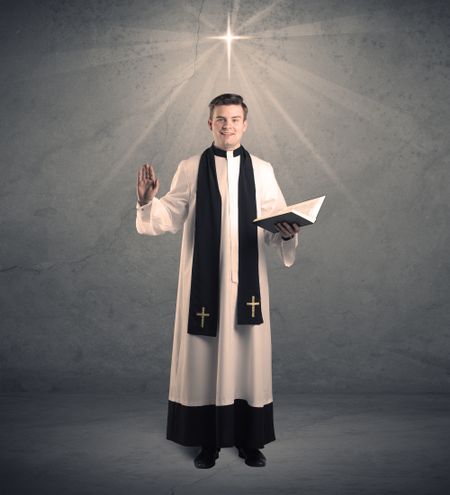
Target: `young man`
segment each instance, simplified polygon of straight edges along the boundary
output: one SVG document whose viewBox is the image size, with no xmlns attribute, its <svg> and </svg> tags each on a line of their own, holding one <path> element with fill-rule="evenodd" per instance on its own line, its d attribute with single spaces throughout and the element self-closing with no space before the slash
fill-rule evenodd
<svg viewBox="0 0 450 495">
<path fill-rule="evenodd" d="M 173 178 L 169 192 L 161 198 L 156 197 L 160 184 L 152 165 L 144 164 L 138 171 L 137 184 L 136 227 L 139 234 L 154 235 L 178 231 L 183 227 L 168 403 L 167 438 L 182 445 L 202 447 L 194 462 L 197 468 L 208 468 L 214 465 L 221 447 L 236 447 L 248 466 L 264 466 L 266 459 L 259 449 L 275 439 L 273 419 L 272 360 L 268 281 L 264 245 L 275 245 L 285 266 L 294 264 L 299 228 L 297 224 L 278 224 L 279 233 L 273 234 L 255 226 L 252 220 L 287 206 L 270 164 L 248 153 L 241 144 L 241 139 L 247 128 L 247 107 L 240 95 L 224 94 L 211 100 L 208 124 L 214 139 L 213 144 L 202 153 L 180 162 Z"/>
</svg>

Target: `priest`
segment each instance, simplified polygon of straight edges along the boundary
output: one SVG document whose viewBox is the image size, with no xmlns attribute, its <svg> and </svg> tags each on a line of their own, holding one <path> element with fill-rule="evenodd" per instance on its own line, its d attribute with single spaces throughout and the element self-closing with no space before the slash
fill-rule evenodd
<svg viewBox="0 0 450 495">
<path fill-rule="evenodd" d="M 221 447 L 235 447 L 248 466 L 265 466 L 266 458 L 260 449 L 266 444 L 275 440 L 273 413 L 271 332 L 265 246 L 274 246 L 286 268 L 294 264 L 300 226 L 287 223 L 277 224 L 278 232 L 274 233 L 259 228 L 252 222 L 256 217 L 267 215 L 287 205 L 275 177 L 272 165 L 249 153 L 240 143 L 248 125 L 248 108 L 239 94 L 222 94 L 210 101 L 208 125 L 212 133 L 213 143 L 200 154 L 181 161 L 176 169 L 169 191 L 162 197 L 157 197 L 160 186 L 154 167 L 147 163 L 139 168 L 137 178 L 136 230 L 140 234 L 154 236 L 183 229 L 179 270 L 170 377 L 166 438 L 182 445 L 202 447 L 193 462 L 197 468 L 208 468 L 214 465 Z"/>
</svg>

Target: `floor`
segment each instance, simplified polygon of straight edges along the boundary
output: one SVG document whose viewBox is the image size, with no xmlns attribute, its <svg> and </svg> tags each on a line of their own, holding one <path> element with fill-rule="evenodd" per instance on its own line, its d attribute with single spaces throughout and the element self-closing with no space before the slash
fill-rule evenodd
<svg viewBox="0 0 450 495">
<path fill-rule="evenodd" d="M 201 470 L 194 467 L 193 460 L 199 449 L 183 447 L 165 439 L 166 402 L 164 397 L 145 395 L 38 394 L 4 395 L 0 397 L 0 429 L 1 495 L 88 494 L 98 495 L 221 494 L 306 494 L 369 494 L 450 495 L 450 395 L 285 395 L 274 398 L 274 412 L 276 441 L 265 446 L 263 452 L 267 459 L 267 466 L 260 468 L 246 466 L 235 448 L 222 448 L 214 468 Z"/>
</svg>

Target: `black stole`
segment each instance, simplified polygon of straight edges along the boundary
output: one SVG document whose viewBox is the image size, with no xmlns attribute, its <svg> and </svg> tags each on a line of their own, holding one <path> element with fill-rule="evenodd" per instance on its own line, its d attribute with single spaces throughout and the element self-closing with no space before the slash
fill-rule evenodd
<svg viewBox="0 0 450 495">
<path fill-rule="evenodd" d="M 197 335 L 216 336 L 219 318 L 220 304 L 219 296 L 220 282 L 221 209 L 222 205 L 215 165 L 214 154 L 226 157 L 226 152 L 213 145 L 202 153 L 200 160 L 197 179 L 195 222 L 195 234 L 188 325 L 188 333 Z M 244 325 L 257 325 L 263 323 L 261 308 L 258 261 L 257 227 L 252 221 L 257 217 L 255 183 L 251 155 L 241 146 L 233 152 L 233 156 L 241 155 L 238 189 L 239 245 L 237 324 Z"/>
</svg>

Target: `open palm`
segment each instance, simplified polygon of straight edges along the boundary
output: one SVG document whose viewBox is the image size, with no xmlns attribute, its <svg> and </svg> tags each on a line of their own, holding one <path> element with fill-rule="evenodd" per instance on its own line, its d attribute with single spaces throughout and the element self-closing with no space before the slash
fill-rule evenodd
<svg viewBox="0 0 450 495">
<path fill-rule="evenodd" d="M 159 180 L 156 176 L 153 166 L 146 163 L 138 170 L 137 181 L 137 195 L 139 203 L 147 203 L 152 200 L 157 193 L 160 185 Z"/>
</svg>

